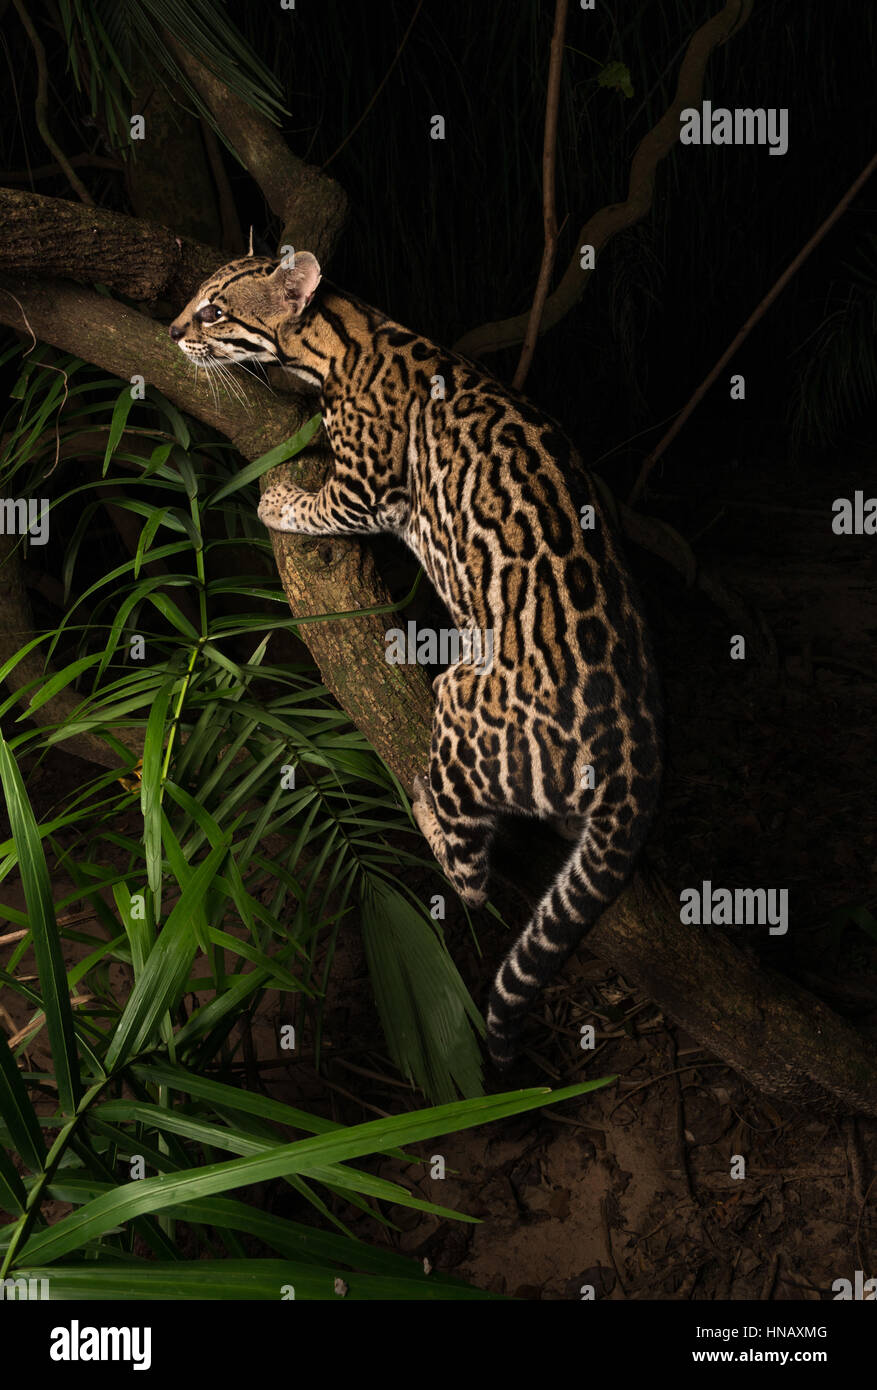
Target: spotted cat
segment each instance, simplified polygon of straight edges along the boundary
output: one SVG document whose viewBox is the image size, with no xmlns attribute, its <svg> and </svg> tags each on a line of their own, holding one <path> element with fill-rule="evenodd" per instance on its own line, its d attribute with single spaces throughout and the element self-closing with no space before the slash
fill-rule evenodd
<svg viewBox="0 0 877 1390">
<path fill-rule="evenodd" d="M 414 815 L 436 858 L 464 902 L 475 907 L 485 901 L 490 847 L 500 812 L 542 817 L 576 844 L 499 969 L 488 1006 L 488 1047 L 499 1068 L 515 1060 L 528 1007 L 628 879 L 655 810 L 661 772 L 660 691 L 639 601 L 590 478 L 558 425 L 470 361 L 436 346 L 322 279 L 316 257 L 300 251 L 291 265 L 253 256 L 233 261 L 209 278 L 170 327 L 170 336 L 189 357 L 206 365 L 254 361 L 278 363 L 320 392 L 324 422 L 336 460 L 335 472 L 317 492 L 276 484 L 262 496 L 258 515 L 269 528 L 312 535 L 393 532 L 412 548 L 461 631 L 493 634 L 491 662 L 473 660 L 472 649 L 435 679 L 436 702 L 429 767 L 414 786 Z"/>
</svg>

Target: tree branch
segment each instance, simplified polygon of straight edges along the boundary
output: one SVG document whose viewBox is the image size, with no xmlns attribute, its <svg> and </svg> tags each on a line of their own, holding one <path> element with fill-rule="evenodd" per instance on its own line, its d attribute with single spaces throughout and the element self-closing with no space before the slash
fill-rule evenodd
<svg viewBox="0 0 877 1390">
<path fill-rule="evenodd" d="M 513 380 L 513 386 L 518 390 L 522 389 L 534 353 L 555 260 L 557 245 L 557 226 L 555 204 L 555 173 L 557 128 L 560 84 L 563 56 L 563 45 L 568 9 L 568 0 L 557 0 L 550 53 L 542 163 L 543 173 L 543 205 L 544 245 L 537 285 L 526 329 L 521 355 Z"/>
<path fill-rule="evenodd" d="M 183 304 L 199 283 L 223 264 L 226 259 L 220 251 L 176 234 L 170 229 L 133 217 L 21 190 L 0 188 L 0 221 L 4 232 L 0 242 L 0 270 L 37 271 L 44 275 L 62 275 L 104 285 L 135 300 L 167 299 Z"/>
<path fill-rule="evenodd" d="M 346 196 L 337 182 L 297 157 L 290 151 L 279 130 L 235 94 L 170 37 L 165 35 L 175 57 L 212 112 L 217 124 L 245 167 L 260 187 L 272 211 L 284 221 L 281 243 L 312 251 L 321 262 L 329 259 L 343 227 L 347 205 Z"/>
<path fill-rule="evenodd" d="M 877 169 L 877 154 L 875 154 L 831 212 L 799 251 L 744 323 L 730 344 L 695 391 L 659 442 L 643 462 L 628 500 L 628 505 L 633 506 L 638 499 L 653 467 L 673 440 L 750 333 L 823 238 L 844 213 L 852 200 Z"/>
<path fill-rule="evenodd" d="M 877 1118 L 877 1074 L 872 1047 L 858 1032 L 807 990 L 751 961 L 721 929 L 681 925 L 678 902 L 661 883 L 643 870 L 608 912 L 604 913 L 587 939 L 587 946 L 638 986 L 706 1048 L 719 1054 L 762 1090 L 789 1103 L 848 1108 Z"/>
<path fill-rule="evenodd" d="M 207 120 L 201 118 L 200 123 L 201 133 L 218 201 L 221 225 L 221 243 L 224 251 L 232 257 L 243 254 L 247 243 L 243 236 L 231 187 L 222 159 L 220 144 L 213 129 Z"/>
<path fill-rule="evenodd" d="M 94 202 L 88 190 L 76 174 L 66 156 L 51 134 L 48 124 L 48 76 L 45 49 L 24 5 L 21 0 L 12 0 L 34 51 L 37 67 L 37 92 L 34 108 L 36 123 L 43 141 L 64 172 L 71 186 L 84 204 L 93 206 Z"/>
</svg>

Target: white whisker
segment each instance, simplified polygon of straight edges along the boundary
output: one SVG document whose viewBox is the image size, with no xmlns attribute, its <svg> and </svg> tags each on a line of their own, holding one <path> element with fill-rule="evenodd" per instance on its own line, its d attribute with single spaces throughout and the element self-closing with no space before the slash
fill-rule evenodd
<svg viewBox="0 0 877 1390">
<path fill-rule="evenodd" d="M 214 362 L 214 368 L 220 381 L 228 394 L 238 400 L 246 408 L 251 403 L 245 395 L 241 386 L 236 380 L 228 367 L 222 363 Z"/>
<path fill-rule="evenodd" d="M 246 364 L 240 361 L 235 361 L 234 365 L 239 367 L 253 377 L 260 385 L 264 385 L 271 393 L 276 395 L 270 383 L 265 375 L 260 376 Z"/>
<path fill-rule="evenodd" d="M 214 359 L 210 361 L 210 366 L 207 367 L 217 386 L 217 391 L 222 391 L 223 395 L 231 396 L 232 394 L 225 379 L 225 372 L 220 363 Z"/>
<path fill-rule="evenodd" d="M 219 403 L 217 390 L 210 371 L 205 360 L 201 365 L 203 366 L 208 386 L 214 405 L 218 408 Z"/>
</svg>

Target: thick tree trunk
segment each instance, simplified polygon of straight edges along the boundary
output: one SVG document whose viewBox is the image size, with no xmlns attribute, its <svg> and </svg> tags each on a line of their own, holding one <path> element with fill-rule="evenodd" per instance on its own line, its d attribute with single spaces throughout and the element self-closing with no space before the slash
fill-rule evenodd
<svg viewBox="0 0 877 1390">
<path fill-rule="evenodd" d="M 42 276 L 60 275 L 103 285 L 139 302 L 166 299 L 182 305 L 198 284 L 228 259 L 220 251 L 175 234 L 172 230 L 129 216 L 24 191 L 2 188 L 0 192 L 0 271 L 37 272 Z M 21 330 L 22 324 L 5 316 L 7 307 L 4 303 L 4 321 Z"/>
<path fill-rule="evenodd" d="M 679 919 L 679 902 L 644 869 L 588 936 L 586 945 L 635 984 L 700 1043 L 732 1064 L 761 1090 L 792 1103 L 836 1104 L 877 1117 L 877 1076 L 873 1049 L 856 1030 L 805 989 L 751 961 L 721 929 L 683 925 Z"/>
</svg>

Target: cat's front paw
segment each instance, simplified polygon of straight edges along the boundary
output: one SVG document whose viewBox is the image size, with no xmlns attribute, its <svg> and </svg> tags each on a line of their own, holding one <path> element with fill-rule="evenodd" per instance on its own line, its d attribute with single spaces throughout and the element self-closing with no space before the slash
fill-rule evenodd
<svg viewBox="0 0 877 1390">
<path fill-rule="evenodd" d="M 299 528 L 296 523 L 294 495 L 282 487 L 277 485 L 265 490 L 258 507 L 258 517 L 268 528 L 284 532 L 296 532 Z"/>
</svg>

